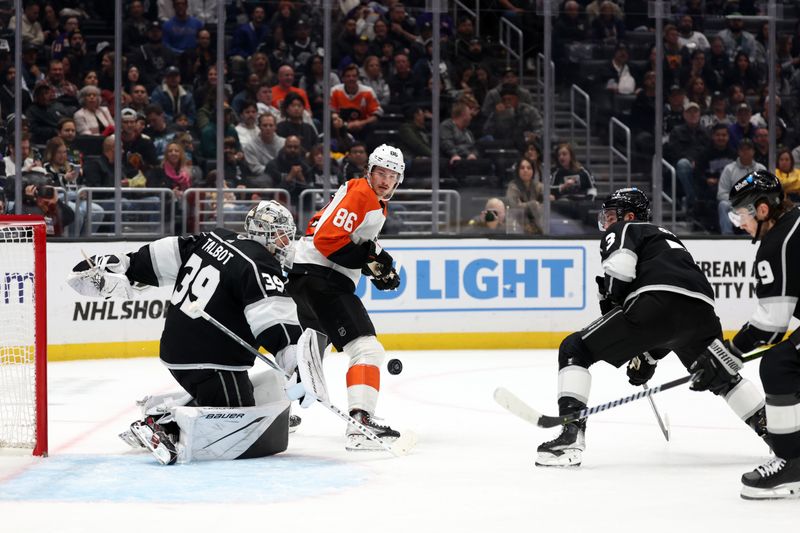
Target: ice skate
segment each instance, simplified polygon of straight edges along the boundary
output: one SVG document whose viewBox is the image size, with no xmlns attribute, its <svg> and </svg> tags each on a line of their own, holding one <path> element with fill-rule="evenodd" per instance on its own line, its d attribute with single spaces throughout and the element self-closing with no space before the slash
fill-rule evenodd
<svg viewBox="0 0 800 533">
<path fill-rule="evenodd" d="M 362 410 L 352 410 L 349 415 L 371 430 L 380 438 L 390 443 L 395 441 L 400 437 L 400 433 L 387 425 L 378 424 L 373 416 Z M 345 448 L 349 451 L 371 450 L 383 450 L 382 446 L 376 442 L 368 438 L 361 433 L 353 425 L 348 425 L 346 436 L 347 440 Z"/>
<path fill-rule="evenodd" d="M 775 457 L 770 461 L 743 475 L 742 480 L 743 485 L 741 493 L 741 498 L 749 500 L 772 499 L 800 499 L 800 458 L 786 459 Z"/>
<path fill-rule="evenodd" d="M 582 459 L 582 453 L 585 449 L 585 421 L 570 423 L 564 426 L 559 436 L 552 440 L 541 444 L 537 449 L 538 455 L 535 464 L 538 466 L 580 466 Z"/>
<path fill-rule="evenodd" d="M 130 428 L 118 435 L 120 439 L 130 446 L 133 450 L 146 450 L 146 447 L 139 438 Z"/>
<path fill-rule="evenodd" d="M 166 432 L 161 425 L 157 424 L 152 417 L 148 417 L 142 421 L 137 421 L 131 424 L 130 430 L 140 441 L 156 458 L 160 463 L 165 465 L 174 464 L 177 460 L 177 451 L 174 443 L 172 439 Z"/>
</svg>

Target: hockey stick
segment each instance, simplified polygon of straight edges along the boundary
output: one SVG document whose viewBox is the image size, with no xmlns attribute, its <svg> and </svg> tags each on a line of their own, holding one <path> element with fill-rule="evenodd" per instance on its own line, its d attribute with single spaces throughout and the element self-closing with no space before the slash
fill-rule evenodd
<svg viewBox="0 0 800 533">
<path fill-rule="evenodd" d="M 394 442 L 390 443 L 379 437 L 369 428 L 365 426 L 355 419 L 332 404 L 325 398 L 316 397 L 317 401 L 344 421 L 352 425 L 367 438 L 376 442 L 383 448 L 397 457 L 406 455 L 416 443 L 416 436 L 410 432 L 405 432 Z M 201 317 L 213 325 L 256 357 L 278 372 L 284 375 L 286 379 L 290 379 L 291 375 L 287 373 L 275 363 L 261 353 L 231 330 L 217 320 L 194 302 L 189 306 L 190 317 L 196 316 Z"/>
<path fill-rule="evenodd" d="M 644 398 L 648 398 L 660 392 L 674 388 L 695 380 L 699 373 L 682 377 L 655 387 L 646 389 L 625 397 L 589 408 L 559 416 L 550 416 L 542 414 L 527 404 L 505 388 L 501 387 L 497 388 L 494 393 L 494 398 L 497 403 L 513 414 L 526 421 L 543 428 L 549 428 L 567 424 L 582 419 L 600 412 Z M 742 357 L 744 363 L 760 358 L 770 346 L 762 346 Z"/>
<path fill-rule="evenodd" d="M 669 418 L 665 413 L 663 420 L 657 407 L 651 395 L 650 397 L 649 395 L 648 400 L 651 406 L 661 431 L 665 438 L 668 443 L 670 439 L 670 433 Z M 642 385 L 644 390 L 648 390 L 649 389 L 646 383 Z"/>
</svg>

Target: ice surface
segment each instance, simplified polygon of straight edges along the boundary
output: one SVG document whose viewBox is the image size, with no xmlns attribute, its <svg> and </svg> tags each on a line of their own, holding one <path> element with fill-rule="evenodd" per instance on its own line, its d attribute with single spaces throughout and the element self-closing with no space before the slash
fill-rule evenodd
<svg viewBox="0 0 800 533">
<path fill-rule="evenodd" d="M 556 432 L 527 425 L 492 402 L 493 389 L 502 384 L 544 413 L 554 415 L 557 365 L 555 351 L 523 351 L 393 352 L 405 364 L 402 375 L 384 373 L 378 414 L 394 427 L 414 429 L 421 440 L 410 456 L 395 458 L 384 452 L 345 452 L 343 422 L 320 406 L 298 411 L 304 422 L 290 438 L 289 451 L 276 457 L 245 461 L 196 463 L 164 467 L 148 454 L 132 452 L 116 435 L 139 415 L 133 401 L 146 395 L 177 389 L 167 370 L 155 358 L 50 363 L 50 458 L 0 455 L 0 532 L 10 532 L 235 531 L 280 531 L 288 527 L 330 532 L 495 532 L 696 531 L 751 532 L 797 524 L 800 501 L 748 502 L 739 499 L 740 475 L 769 458 L 767 447 L 716 396 L 676 388 L 653 397 L 672 423 L 672 441 L 665 442 L 645 399 L 593 416 L 589 423 L 584 465 L 574 470 L 534 468 L 535 447 Z M 593 366 L 592 406 L 633 392 L 622 370 L 602 364 Z M 333 354 L 324 361 L 332 402 L 344 408 L 346 358 Z M 684 375 L 673 355 L 661 363 L 652 385 Z M 758 382 L 757 363 L 750 363 L 744 374 Z"/>
</svg>

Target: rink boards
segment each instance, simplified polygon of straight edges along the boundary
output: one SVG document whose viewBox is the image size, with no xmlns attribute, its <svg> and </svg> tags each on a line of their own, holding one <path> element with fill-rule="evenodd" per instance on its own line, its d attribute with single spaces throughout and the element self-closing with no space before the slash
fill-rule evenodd
<svg viewBox="0 0 800 533">
<path fill-rule="evenodd" d="M 597 240 L 422 240 L 381 240 L 395 259 L 403 281 L 397 292 L 379 292 L 363 277 L 357 288 L 387 349 L 555 348 L 566 334 L 585 326 L 599 315 L 594 277 L 601 274 Z M 82 259 L 81 248 L 88 254 L 119 253 L 134 250 L 145 243 L 132 242 L 92 243 L 55 243 L 48 243 L 48 339 L 50 360 L 104 357 L 132 357 L 157 354 L 158 343 L 170 295 L 169 288 L 149 288 L 130 301 L 86 299 L 76 294 L 64 283 L 68 271 Z M 751 316 L 755 306 L 752 268 L 756 247 L 745 240 L 691 240 L 684 242 L 713 285 L 717 298 L 717 310 L 725 330 L 736 330 Z M 0 299 L 20 298 L 17 286 L 6 282 L 16 274 L 0 272 Z"/>
</svg>

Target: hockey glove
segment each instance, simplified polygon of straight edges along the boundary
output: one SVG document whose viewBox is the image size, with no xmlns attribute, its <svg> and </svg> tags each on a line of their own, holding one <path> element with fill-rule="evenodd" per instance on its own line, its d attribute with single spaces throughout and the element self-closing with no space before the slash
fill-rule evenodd
<svg viewBox="0 0 800 533">
<path fill-rule="evenodd" d="M 393 268 L 393 259 L 391 255 L 383 249 L 374 241 L 367 242 L 368 250 L 367 257 L 361 273 L 378 278 L 390 273 Z"/>
<path fill-rule="evenodd" d="M 610 297 L 611 296 L 607 294 L 605 284 L 605 276 L 596 276 L 595 280 L 598 286 L 598 297 L 600 309 L 602 314 L 604 315 L 611 311 L 615 306 Z"/>
<path fill-rule="evenodd" d="M 130 259 L 126 254 L 112 255 L 98 255 L 87 258 L 76 265 L 67 277 L 67 284 L 83 296 L 107 298 L 118 297 L 129 299 L 133 297 L 133 289 L 129 280 L 125 274 L 130 264 Z"/>
<path fill-rule="evenodd" d="M 738 378 L 738 372 L 743 366 L 742 359 L 730 352 L 723 342 L 715 339 L 690 367 L 689 371 L 696 376 L 691 387 L 692 390 L 699 391 L 709 390 L 717 394 L 722 392 L 733 382 Z"/>
<path fill-rule="evenodd" d="M 391 290 L 396 290 L 399 286 L 401 282 L 400 276 L 393 267 L 388 274 L 378 277 L 373 277 L 371 280 L 373 284 L 377 289 L 382 291 Z"/>
<path fill-rule="evenodd" d="M 653 377 L 657 364 L 657 360 L 651 357 L 649 353 L 646 352 L 641 355 L 633 358 L 629 363 L 627 367 L 627 375 L 629 379 L 629 383 L 635 386 L 640 386 L 645 384 Z"/>
</svg>

